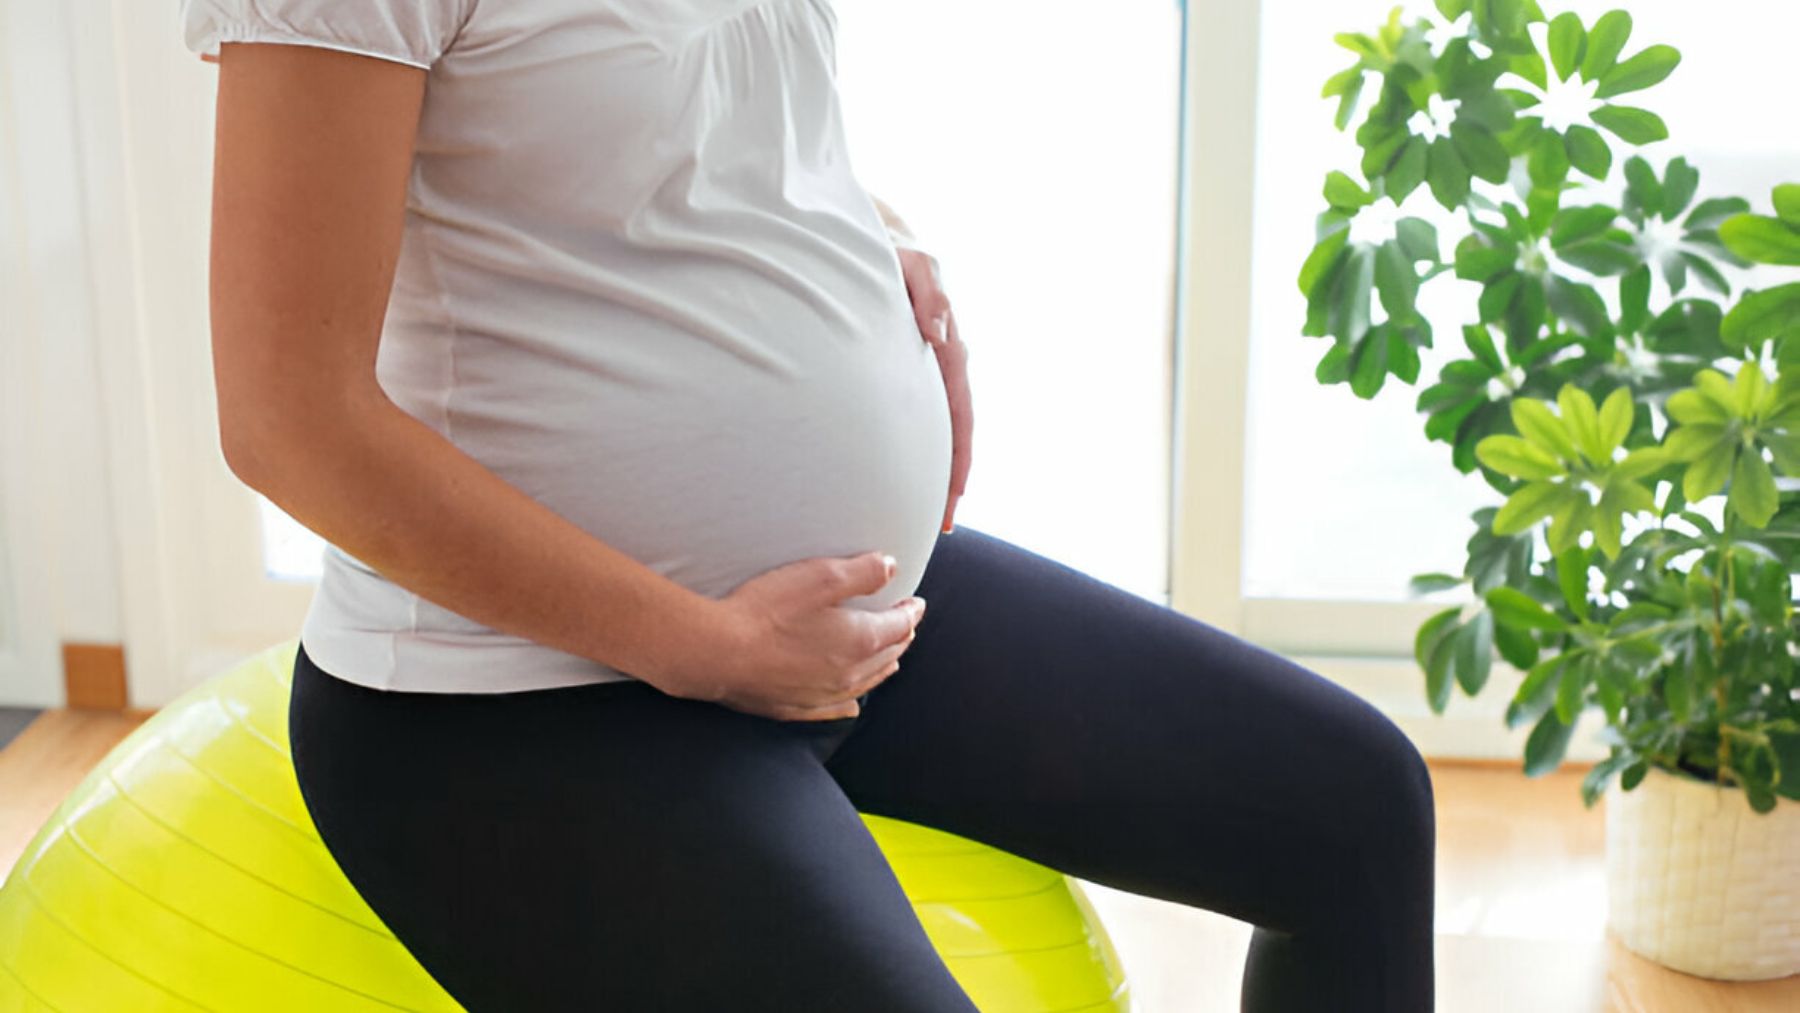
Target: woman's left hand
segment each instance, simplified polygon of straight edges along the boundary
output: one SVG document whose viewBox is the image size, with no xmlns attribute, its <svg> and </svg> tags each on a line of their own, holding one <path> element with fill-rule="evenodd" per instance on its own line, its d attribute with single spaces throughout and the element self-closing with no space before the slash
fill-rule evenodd
<svg viewBox="0 0 1800 1013">
<path fill-rule="evenodd" d="M 952 531 L 956 503 L 964 493 L 971 461 L 972 407 L 966 365 L 969 349 L 960 339 L 954 314 L 942 288 L 935 258 L 917 249 L 900 246 L 898 253 L 917 322 L 923 337 L 935 350 L 946 387 L 952 422 L 953 447 L 951 475 L 942 527 L 943 534 Z"/>
</svg>

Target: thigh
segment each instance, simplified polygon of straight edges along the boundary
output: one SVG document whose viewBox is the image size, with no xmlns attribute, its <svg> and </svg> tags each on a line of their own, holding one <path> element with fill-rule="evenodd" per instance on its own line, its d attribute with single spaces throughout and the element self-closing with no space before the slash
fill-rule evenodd
<svg viewBox="0 0 1800 1013">
<path fill-rule="evenodd" d="M 499 695 L 386 693 L 335 680 L 300 658 L 289 720 L 299 784 L 324 841 L 371 907 L 434 977 L 472 1013 L 612 1009 L 658 1011 L 844 1009 L 969 1013 L 975 1009 L 944 966 L 861 818 L 820 763 L 847 724 L 776 721 L 662 693 L 644 682 L 614 683 Z"/>
<path fill-rule="evenodd" d="M 1424 763 L 1401 731 L 1374 707 L 1331 681 L 1254 644 L 977 529 L 963 526 L 940 538 L 918 588 L 929 607 L 897 672 L 873 689 L 857 727 L 827 766 L 859 810 L 920 822 L 981 840 L 1096 883 L 1200 906 L 1283 932 L 1315 928 L 1346 910 L 1328 899 L 1365 891 L 1347 879 L 1375 875 L 1358 858 L 1395 842 L 1411 848 L 1432 817 L 1417 804 L 1430 787 Z M 1414 876 L 1431 876 L 1429 856 Z"/>
</svg>

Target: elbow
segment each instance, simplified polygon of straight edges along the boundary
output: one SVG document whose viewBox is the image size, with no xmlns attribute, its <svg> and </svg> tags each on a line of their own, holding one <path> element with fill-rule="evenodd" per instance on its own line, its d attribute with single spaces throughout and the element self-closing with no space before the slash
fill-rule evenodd
<svg viewBox="0 0 1800 1013">
<path fill-rule="evenodd" d="M 260 491 L 261 459 L 257 441 L 243 423 L 221 419 L 219 426 L 219 447 L 221 455 L 227 467 L 233 475 L 247 486 Z"/>
</svg>

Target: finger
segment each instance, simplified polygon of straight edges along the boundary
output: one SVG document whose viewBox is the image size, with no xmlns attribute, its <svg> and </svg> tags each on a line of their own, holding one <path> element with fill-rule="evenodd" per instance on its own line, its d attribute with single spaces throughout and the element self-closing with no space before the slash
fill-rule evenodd
<svg viewBox="0 0 1800 1013">
<path fill-rule="evenodd" d="M 959 350 L 959 358 L 955 368 L 955 396 L 951 400 L 953 439 L 953 495 L 959 497 L 965 493 L 967 477 L 972 463 L 972 446 L 973 424 L 972 395 L 967 372 L 967 345 L 962 342 L 956 328 L 956 322 L 953 314 L 949 320 L 949 333 L 952 346 Z"/>
<path fill-rule="evenodd" d="M 940 347 L 947 340 L 950 304 L 947 296 L 937 284 L 925 257 L 911 258 L 906 270 L 907 283 L 916 322 L 924 339 L 935 347 Z"/>
<path fill-rule="evenodd" d="M 871 690 L 897 671 L 900 665 L 899 658 L 912 642 L 910 638 L 903 643 L 891 646 L 860 669 L 848 691 L 859 697 Z"/>
<path fill-rule="evenodd" d="M 818 580 L 808 604 L 818 607 L 832 606 L 848 598 L 877 592 L 890 581 L 897 568 L 897 563 L 891 555 L 880 550 L 872 551 L 848 557 L 825 557 L 817 572 Z"/>
<path fill-rule="evenodd" d="M 871 656 L 909 638 L 924 614 L 925 604 L 923 599 L 915 595 L 904 599 L 887 608 L 878 610 L 848 609 L 859 634 L 869 639 L 864 642 L 872 646 L 868 652 Z"/>
<path fill-rule="evenodd" d="M 860 712 L 860 703 L 854 697 L 842 703 L 813 707 L 779 706 L 765 712 L 765 716 L 782 721 L 820 721 L 859 716 Z"/>
</svg>

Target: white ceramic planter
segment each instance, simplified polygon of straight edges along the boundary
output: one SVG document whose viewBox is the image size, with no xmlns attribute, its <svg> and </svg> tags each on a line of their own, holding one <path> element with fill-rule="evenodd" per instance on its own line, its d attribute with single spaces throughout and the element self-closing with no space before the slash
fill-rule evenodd
<svg viewBox="0 0 1800 1013">
<path fill-rule="evenodd" d="M 1605 796 L 1605 845 L 1609 898 L 1608 924 L 1624 946 L 1643 957 L 1682 972 L 1715 979 L 1760 980 L 1800 974 L 1800 802 L 1781 797 L 1771 813 L 1756 814 L 1741 789 L 1727 788 L 1652 766 L 1640 785 L 1627 793 L 1614 785 Z"/>
</svg>

